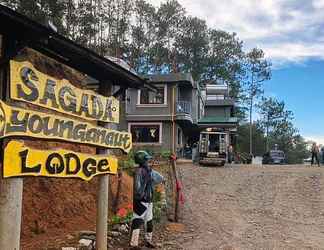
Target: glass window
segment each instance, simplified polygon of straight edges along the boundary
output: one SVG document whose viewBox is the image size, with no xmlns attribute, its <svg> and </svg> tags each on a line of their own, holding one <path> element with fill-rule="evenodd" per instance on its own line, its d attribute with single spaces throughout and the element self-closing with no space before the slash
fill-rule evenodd
<svg viewBox="0 0 324 250">
<path fill-rule="evenodd" d="M 133 142 L 136 143 L 159 143 L 160 141 L 160 126 L 159 124 L 147 125 L 132 125 L 134 124 L 130 125 L 130 131 L 132 135 Z"/>
<path fill-rule="evenodd" d="M 178 129 L 177 140 L 177 144 L 180 145 L 182 145 L 182 131 L 179 127 Z"/>
<path fill-rule="evenodd" d="M 144 89 L 140 91 L 140 104 L 165 104 L 165 88 L 164 86 L 160 86 L 158 87 L 157 88 L 157 92 L 149 91 L 148 89 Z"/>
</svg>

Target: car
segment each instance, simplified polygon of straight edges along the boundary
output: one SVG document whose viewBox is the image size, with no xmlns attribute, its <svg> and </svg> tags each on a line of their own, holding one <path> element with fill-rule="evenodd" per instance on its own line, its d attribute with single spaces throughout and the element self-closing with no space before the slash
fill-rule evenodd
<svg viewBox="0 0 324 250">
<path fill-rule="evenodd" d="M 312 158 L 310 157 L 308 158 L 307 158 L 303 160 L 304 164 L 311 163 Z"/>
<path fill-rule="evenodd" d="M 285 164 L 286 162 L 285 153 L 281 150 L 269 150 L 271 151 L 267 152 L 263 155 L 262 164 Z"/>
</svg>

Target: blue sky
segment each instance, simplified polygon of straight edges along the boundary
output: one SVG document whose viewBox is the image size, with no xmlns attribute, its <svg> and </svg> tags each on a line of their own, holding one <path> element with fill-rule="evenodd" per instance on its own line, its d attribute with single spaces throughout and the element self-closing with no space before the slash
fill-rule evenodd
<svg viewBox="0 0 324 250">
<path fill-rule="evenodd" d="M 273 96 L 281 100 L 284 100 L 288 109 L 293 111 L 295 118 L 294 122 L 297 128 L 299 128 L 301 134 L 306 138 L 318 141 L 320 143 L 324 144 L 324 65 L 324 61 L 312 59 L 303 63 L 305 64 L 292 65 L 279 69 L 273 71 L 272 79 L 265 84 L 265 91 L 269 96 Z"/>
<path fill-rule="evenodd" d="M 263 49 L 267 58 L 273 62 L 273 75 L 271 80 L 265 84 L 266 94 L 285 101 L 288 108 L 295 113 L 295 124 L 305 138 L 315 140 L 320 143 L 324 144 L 324 112 L 322 112 L 324 99 L 324 0 L 197 0 L 178 0 L 190 15 L 199 17 L 207 21 L 208 26 L 225 30 L 229 32 L 236 32 L 239 38 L 244 41 L 245 50 L 255 47 Z M 166 0 L 148 0 L 153 4 L 157 6 Z"/>
</svg>

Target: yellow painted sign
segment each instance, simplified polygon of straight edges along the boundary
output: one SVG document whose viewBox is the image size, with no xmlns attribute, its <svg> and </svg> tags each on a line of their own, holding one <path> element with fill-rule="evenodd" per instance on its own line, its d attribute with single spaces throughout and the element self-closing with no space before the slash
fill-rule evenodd
<svg viewBox="0 0 324 250">
<path fill-rule="evenodd" d="M 67 178 L 79 178 L 88 181 L 93 177 L 100 174 L 116 174 L 117 170 L 118 160 L 114 156 L 92 155 L 73 152 L 65 150 L 46 151 L 33 149 L 25 146 L 22 142 L 16 141 L 10 141 L 6 147 L 4 153 L 3 175 L 6 179 L 7 177 L 28 176 L 41 176 Z"/>
<path fill-rule="evenodd" d="M 119 101 L 113 97 L 105 97 L 94 92 L 93 91 L 80 89 L 75 87 L 66 80 L 59 80 L 49 76 L 35 69 L 31 63 L 27 62 L 20 62 L 12 60 L 10 62 L 10 97 L 15 100 L 23 101 L 54 110 L 64 113 L 84 118 L 90 120 L 118 123 L 119 121 Z"/>
<path fill-rule="evenodd" d="M 89 124 L 91 123 L 82 122 L 56 115 L 43 113 L 10 106 L 1 101 L 0 102 L 0 138 L 11 136 L 25 136 L 46 139 L 55 139 L 93 145 L 108 148 L 113 148 L 120 149 L 128 153 L 132 147 L 132 138 L 131 133 L 125 132 L 121 132 Z"/>
</svg>

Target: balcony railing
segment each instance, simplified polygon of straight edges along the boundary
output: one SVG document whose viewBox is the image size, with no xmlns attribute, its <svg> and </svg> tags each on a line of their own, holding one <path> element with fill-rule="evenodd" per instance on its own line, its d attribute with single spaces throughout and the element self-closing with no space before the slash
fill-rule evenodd
<svg viewBox="0 0 324 250">
<path fill-rule="evenodd" d="M 207 98 L 206 102 L 206 106 L 234 106 L 235 102 L 234 99 L 230 98 L 218 99 L 211 98 Z"/>
<path fill-rule="evenodd" d="M 177 102 L 176 103 L 176 112 L 178 113 L 182 113 L 191 114 L 192 109 L 191 102 L 185 101 L 179 101 Z"/>
</svg>

